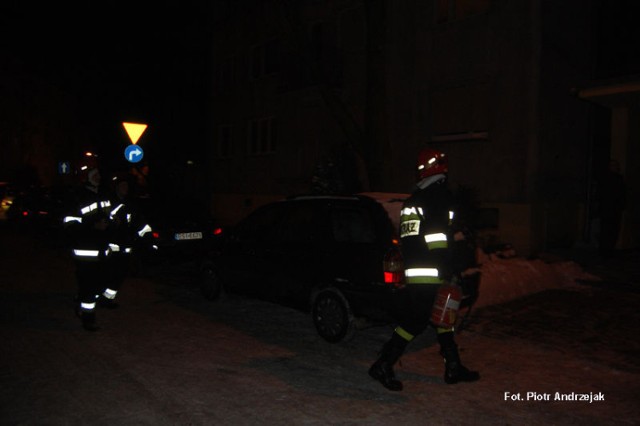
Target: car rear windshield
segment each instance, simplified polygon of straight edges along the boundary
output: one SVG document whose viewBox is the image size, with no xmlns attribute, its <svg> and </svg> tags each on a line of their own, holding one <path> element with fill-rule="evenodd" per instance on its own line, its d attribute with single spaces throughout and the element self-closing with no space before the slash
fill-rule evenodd
<svg viewBox="0 0 640 426">
<path fill-rule="evenodd" d="M 285 220 L 280 232 L 282 239 L 289 241 L 321 241 L 339 243 L 356 243 L 369 244 L 384 241 L 388 238 L 391 230 L 388 219 L 383 209 L 373 202 L 366 202 L 350 200 L 320 200 L 308 201 L 302 200 L 289 203 Z"/>
<path fill-rule="evenodd" d="M 295 243 L 346 243 L 367 244 L 390 241 L 392 234 L 392 227 L 385 211 L 374 202 L 364 202 L 356 201 L 307 199 L 284 202 L 277 202 L 258 209 L 242 222 L 235 230 L 236 238 L 245 241 L 253 241 Z"/>
<path fill-rule="evenodd" d="M 373 222 L 370 213 L 367 209 L 355 207 L 350 207 L 336 206 L 332 211 L 331 217 L 332 231 L 333 238 L 336 242 L 351 243 L 372 243 L 376 241 L 376 234 Z"/>
</svg>

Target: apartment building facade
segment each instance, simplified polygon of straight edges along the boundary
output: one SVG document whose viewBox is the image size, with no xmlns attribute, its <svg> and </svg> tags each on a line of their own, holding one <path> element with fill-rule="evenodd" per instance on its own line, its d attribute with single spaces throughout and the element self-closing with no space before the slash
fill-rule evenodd
<svg viewBox="0 0 640 426">
<path fill-rule="evenodd" d="M 221 7 L 213 29 L 213 85 L 207 158 L 214 214 L 224 222 L 232 223 L 266 201 L 313 190 L 319 171 L 334 170 L 344 191 L 411 192 L 416 155 L 422 147 L 432 146 L 450 155 L 450 180 L 455 188 L 465 188 L 474 193 L 482 208 L 483 226 L 481 233 L 485 243 L 511 243 L 521 254 L 533 254 L 548 247 L 571 245 L 584 238 L 589 220 L 588 203 L 593 152 L 590 122 L 593 106 L 575 93 L 591 80 L 594 60 L 592 27 L 596 12 L 595 1 L 551 2 L 547 1 L 463 0 L 335 0 L 264 1 L 238 0 Z"/>
</svg>

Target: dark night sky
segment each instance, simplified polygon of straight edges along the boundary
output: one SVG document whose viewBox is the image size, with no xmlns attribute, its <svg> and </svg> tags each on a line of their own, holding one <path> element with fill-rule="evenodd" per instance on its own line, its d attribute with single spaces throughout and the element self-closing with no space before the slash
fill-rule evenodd
<svg viewBox="0 0 640 426">
<path fill-rule="evenodd" d="M 118 0 L 102 2 L 68 2 L 5 0 L 0 4 L 0 29 L 2 36 L 0 47 L 9 49 L 24 60 L 46 79 L 78 94 L 82 102 L 116 109 L 118 113 L 149 114 L 148 105 L 157 106 L 157 100 L 176 95 L 174 90 L 181 90 L 178 83 L 186 71 L 178 66 L 196 65 L 196 75 L 204 75 L 206 58 L 206 43 L 215 1 L 172 1 L 142 2 Z M 636 2 L 628 0 L 601 1 L 603 6 L 599 14 L 603 27 L 599 31 L 602 76 L 611 74 L 610 69 L 623 69 L 630 72 L 640 72 L 640 58 L 638 44 L 639 27 L 631 8 Z"/>
<path fill-rule="evenodd" d="M 43 79 L 77 95 L 87 120 L 95 120 L 96 134 L 112 147 L 110 140 L 122 137 L 121 120 L 144 121 L 150 125 L 145 137 L 154 139 L 153 143 L 171 150 L 171 144 L 187 143 L 200 144 L 205 136 L 206 101 L 211 55 L 207 43 L 210 36 L 215 1 L 202 0 L 141 2 L 119 0 L 102 2 L 71 2 L 4 0 L 0 4 L 0 48 L 8 50 L 21 59 Z M 640 73 L 639 28 L 631 11 L 635 2 L 627 0 L 603 1 L 600 13 L 599 44 L 601 58 L 597 77 L 608 78 L 620 71 L 627 73 Z M 192 134 L 182 136 L 181 130 L 193 127 Z"/>
<path fill-rule="evenodd" d="M 188 127 L 186 121 L 200 114 L 197 120 L 204 120 L 204 98 L 206 94 L 208 54 L 206 44 L 209 36 L 207 2 L 139 2 L 118 0 L 106 2 L 26 2 L 16 0 L 3 3 L 0 7 L 1 47 L 25 63 L 25 67 L 49 83 L 77 96 L 86 120 L 95 130 L 99 145 L 110 144 L 108 140 L 122 137 L 121 121 L 140 121 L 150 124 L 144 138 L 153 138 L 155 143 L 167 143 L 175 141 L 180 129 Z M 204 131 L 203 127 L 189 137 L 195 140 L 201 139 Z M 184 104 L 195 111 L 185 111 Z"/>
<path fill-rule="evenodd" d="M 157 73 L 151 72 L 149 64 L 162 61 L 158 54 L 166 36 L 165 14 L 164 10 L 151 11 L 122 5 L 118 2 L 112 3 L 104 2 L 105 6 L 81 7 L 79 2 L 65 6 L 63 2 L 53 2 L 34 7 L 18 2 L 9 18 L 10 36 L 9 47 L 40 75 L 54 84 L 62 86 L 82 96 L 82 100 L 88 102 L 97 101 L 110 102 L 115 94 L 106 88 L 117 87 L 123 82 L 136 87 L 146 72 L 151 79 Z"/>
<path fill-rule="evenodd" d="M 0 29 L 2 36 L 0 47 L 7 48 L 28 63 L 39 74 L 51 82 L 77 94 L 82 103 L 94 108 L 103 108 L 118 115 L 156 116 L 158 105 L 166 105 L 167 99 L 186 96 L 194 82 L 184 85 L 185 80 L 204 79 L 208 54 L 206 44 L 210 30 L 215 1 L 200 0 L 143 2 L 117 0 L 102 2 L 68 2 L 5 0 L 0 4 Z M 631 8 L 636 2 L 628 0 L 604 0 L 599 15 L 602 26 L 599 31 L 601 59 L 600 74 L 605 77 L 620 69 L 630 72 L 640 72 L 640 59 L 638 44 L 639 27 Z M 190 65 L 194 66 L 194 71 L 187 73 Z"/>
</svg>

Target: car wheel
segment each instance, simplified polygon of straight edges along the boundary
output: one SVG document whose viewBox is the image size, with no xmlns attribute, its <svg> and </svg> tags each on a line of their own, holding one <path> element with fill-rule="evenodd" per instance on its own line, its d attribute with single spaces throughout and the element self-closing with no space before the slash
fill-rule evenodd
<svg viewBox="0 0 640 426">
<path fill-rule="evenodd" d="M 328 290 L 323 290 L 314 299 L 312 307 L 312 313 L 314 324 L 318 333 L 322 338 L 331 343 L 335 343 L 349 340 L 355 333 L 355 326 L 354 319 L 347 301 L 339 292 Z"/>
<path fill-rule="evenodd" d="M 213 267 L 212 265 L 204 265 L 201 269 L 200 285 L 200 289 L 202 294 L 206 299 L 211 300 L 216 300 L 220 299 L 223 293 L 223 283 L 220 277 Z"/>
</svg>

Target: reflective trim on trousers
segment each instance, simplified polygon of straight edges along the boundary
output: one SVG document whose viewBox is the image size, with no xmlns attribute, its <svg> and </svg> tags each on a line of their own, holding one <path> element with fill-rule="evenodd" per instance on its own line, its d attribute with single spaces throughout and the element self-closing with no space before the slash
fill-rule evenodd
<svg viewBox="0 0 640 426">
<path fill-rule="evenodd" d="M 97 303 L 93 302 L 91 303 L 80 303 L 80 308 L 81 310 L 86 312 L 90 312 L 95 310 L 96 304 Z"/>
<path fill-rule="evenodd" d="M 100 259 L 100 250 L 73 249 L 73 256 L 78 259 L 92 260 L 91 261 Z M 108 258 L 112 251 L 109 247 L 101 253 Z"/>
<path fill-rule="evenodd" d="M 414 339 L 415 336 L 405 330 L 400 326 L 397 326 L 394 331 L 397 334 L 405 340 L 409 342 Z"/>
<path fill-rule="evenodd" d="M 103 293 L 103 296 L 108 299 L 112 300 L 116 298 L 117 292 L 118 291 L 107 288 Z"/>
<path fill-rule="evenodd" d="M 99 255 L 100 251 L 98 250 L 90 250 L 78 249 L 74 249 L 73 252 L 76 257 L 89 258 L 97 258 Z"/>
</svg>

